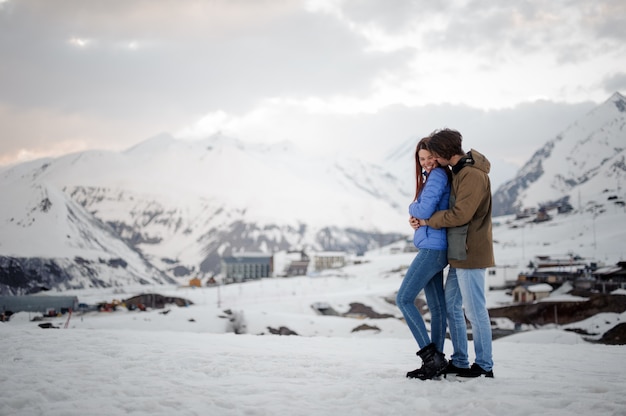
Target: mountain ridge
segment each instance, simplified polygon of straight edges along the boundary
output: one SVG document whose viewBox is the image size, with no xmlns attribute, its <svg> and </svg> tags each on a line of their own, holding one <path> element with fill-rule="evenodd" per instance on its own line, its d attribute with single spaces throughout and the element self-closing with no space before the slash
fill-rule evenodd
<svg viewBox="0 0 626 416">
<path fill-rule="evenodd" d="M 493 215 L 497 216 L 510 214 L 563 200 L 573 203 L 584 205 L 583 200 L 594 200 L 598 190 L 619 188 L 621 183 L 626 177 L 625 161 L 626 157 L 626 98 L 617 92 L 606 101 L 577 120 L 535 152 L 525 165 L 519 170 L 516 176 L 499 187 L 493 195 Z"/>
</svg>

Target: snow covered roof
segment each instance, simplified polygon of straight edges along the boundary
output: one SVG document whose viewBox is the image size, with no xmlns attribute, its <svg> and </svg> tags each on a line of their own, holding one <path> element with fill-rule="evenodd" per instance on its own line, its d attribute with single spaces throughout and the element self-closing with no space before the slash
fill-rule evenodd
<svg viewBox="0 0 626 416">
<path fill-rule="evenodd" d="M 313 256 L 318 257 L 341 257 L 346 256 L 346 252 L 342 251 L 323 251 L 321 252 L 317 252 L 313 253 Z"/>
<path fill-rule="evenodd" d="M 226 256 L 222 258 L 222 262 L 230 264 L 231 263 L 251 263 L 266 262 L 271 261 L 273 256 L 269 254 L 254 252 L 248 252 L 244 253 L 237 253 L 230 256 Z"/>
<path fill-rule="evenodd" d="M 538 272 L 554 272 L 571 273 L 575 273 L 585 269 L 587 265 L 581 264 L 575 265 L 563 265 L 553 266 L 539 267 L 535 270 Z"/>
<path fill-rule="evenodd" d="M 527 291 L 535 293 L 538 292 L 552 292 L 553 289 L 552 286 L 546 283 L 542 283 L 542 284 L 531 285 L 527 287 Z"/>
<path fill-rule="evenodd" d="M 606 266 L 608 267 L 604 267 L 596 269 L 593 273 L 595 275 L 607 275 L 621 270 L 623 268 L 619 266 Z"/>
<path fill-rule="evenodd" d="M 546 283 L 540 283 L 542 284 L 526 285 L 522 285 L 517 287 L 522 287 L 526 289 L 529 292 L 535 293 L 542 292 L 552 292 L 553 290 L 552 286 Z"/>
</svg>

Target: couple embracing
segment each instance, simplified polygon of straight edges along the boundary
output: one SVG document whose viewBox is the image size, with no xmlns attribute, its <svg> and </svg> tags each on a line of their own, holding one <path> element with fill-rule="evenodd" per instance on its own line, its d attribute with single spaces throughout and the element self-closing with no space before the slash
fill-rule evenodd
<svg viewBox="0 0 626 416">
<path fill-rule="evenodd" d="M 462 136 L 457 130 L 442 129 L 419 141 L 415 152 L 416 168 L 416 188 L 415 197 L 409 208 L 410 223 L 414 230 L 414 243 L 419 251 L 407 271 L 397 295 L 396 301 L 420 349 L 417 354 L 422 360 L 422 367 L 407 373 L 407 377 L 425 380 L 448 374 L 469 378 L 482 377 L 493 377 L 492 337 L 490 320 L 486 304 L 485 285 L 485 269 L 494 265 L 491 214 L 491 190 L 489 177 L 490 163 L 483 155 L 474 150 L 465 153 L 462 148 Z M 421 289 L 425 292 L 427 304 L 431 314 L 431 338 L 423 319 L 414 302 Z M 471 367 L 469 362 L 466 317 L 471 324 L 475 358 Z M 443 351 L 447 325 L 454 350 L 448 361 Z M 444 269 L 449 263 L 450 267 L 444 284 Z"/>
</svg>

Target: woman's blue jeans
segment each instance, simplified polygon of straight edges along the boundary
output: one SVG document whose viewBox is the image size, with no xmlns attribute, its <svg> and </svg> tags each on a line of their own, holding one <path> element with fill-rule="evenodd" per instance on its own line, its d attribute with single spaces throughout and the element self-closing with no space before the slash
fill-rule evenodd
<svg viewBox="0 0 626 416">
<path fill-rule="evenodd" d="M 445 298 L 443 282 L 443 270 L 447 264 L 447 250 L 420 249 L 407 271 L 397 295 L 396 302 L 404 317 L 416 341 L 421 349 L 433 342 L 439 352 L 443 352 L 443 348 L 446 334 L 446 315 Z M 425 292 L 427 304 L 431 314 L 431 328 L 432 342 L 421 314 L 414 302 L 421 290 Z"/>
<path fill-rule="evenodd" d="M 445 298 L 449 328 L 454 351 L 451 358 L 454 365 L 458 367 L 469 367 L 466 316 L 471 324 L 474 347 L 476 357 L 475 362 L 486 371 L 493 369 L 492 350 L 492 335 L 490 318 L 486 304 L 485 287 L 485 269 L 460 269 L 450 267 L 446 281 L 445 290 Z"/>
</svg>

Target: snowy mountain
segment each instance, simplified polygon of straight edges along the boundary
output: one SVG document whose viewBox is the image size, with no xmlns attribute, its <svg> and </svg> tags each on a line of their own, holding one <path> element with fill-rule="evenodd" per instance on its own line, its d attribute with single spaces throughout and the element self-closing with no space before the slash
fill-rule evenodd
<svg viewBox="0 0 626 416">
<path fill-rule="evenodd" d="M 0 293 L 36 292 L 42 287 L 55 287 L 63 289 L 90 287 L 107 287 L 137 283 L 173 283 L 172 279 L 149 264 L 140 254 L 118 238 L 115 232 L 86 211 L 57 188 L 31 179 L 46 170 L 44 163 L 40 171 L 32 171 L 32 176 L 21 176 L 12 181 L 3 181 L 0 185 L 0 193 L 5 202 L 2 207 L 2 234 L 0 240 Z"/>
<path fill-rule="evenodd" d="M 178 141 L 168 135 L 160 135 L 122 152 L 90 151 L 22 164 L 0 171 L 0 189 L 8 202 L 0 208 L 0 255 L 3 263 L 20 262 L 22 270 L 2 269 L 2 285 L 19 278 L 30 280 L 36 275 L 47 282 L 41 286 L 59 286 L 57 281 L 45 271 L 26 273 L 25 260 L 45 263 L 53 259 L 64 272 L 88 258 L 92 284 L 119 284 L 114 268 L 102 269 L 110 259 L 121 259 L 130 265 L 133 257 L 149 270 L 124 274 L 134 280 L 147 273 L 146 282 L 166 282 L 175 277 L 218 272 L 221 255 L 243 250 L 271 252 L 290 249 L 363 251 L 404 237 L 406 233 L 406 204 L 410 197 L 396 179 L 381 168 L 358 161 L 333 158 L 315 159 L 286 144 L 270 146 L 251 145 L 219 135 L 197 142 Z M 74 288 L 86 273 L 83 269 L 69 273 Z"/>
<path fill-rule="evenodd" d="M 566 128 L 563 132 L 540 148 L 522 168 L 515 177 L 498 188 L 493 197 L 493 216 L 516 213 L 526 208 L 537 208 L 541 205 L 552 205 L 566 202 L 579 209 L 592 209 L 595 204 L 610 197 L 617 201 L 623 201 L 622 184 L 626 178 L 626 98 L 619 93 L 615 93 L 605 102 Z"/>
<path fill-rule="evenodd" d="M 0 170 L 0 191 L 4 199 L 0 207 L 0 293 L 31 293 L 43 287 L 60 289 L 125 285 L 131 283 L 160 284 L 218 273 L 222 256 L 241 251 L 330 250 L 362 252 L 409 236 L 406 208 L 412 197 L 413 140 L 407 141 L 388 157 L 395 169 L 388 169 L 361 161 L 331 156 L 318 158 L 302 152 L 291 144 L 255 145 L 218 135 L 197 142 L 181 141 L 163 133 L 123 152 L 89 151 L 25 163 Z M 551 239 L 556 233 L 536 233 L 521 236 L 505 227 L 494 227 L 494 240 L 506 243 L 507 251 L 496 261 L 523 266 L 526 255 L 516 248 L 536 244 L 534 255 L 547 250 L 565 252 L 591 247 L 589 234 L 574 235 L 570 221 L 583 221 L 594 234 L 593 252 L 611 262 L 623 258 L 615 244 L 602 252 L 601 241 L 621 242 L 622 236 L 613 226 L 610 237 L 596 234 L 596 224 L 625 219 L 620 210 L 626 198 L 620 186 L 626 170 L 624 155 L 626 100 L 617 93 L 540 149 L 512 180 L 500 187 L 494 195 L 494 216 L 540 205 L 555 206 L 568 202 L 578 215 L 593 215 L 589 218 L 562 217 L 550 224 L 564 228 L 559 241 Z"/>
</svg>

